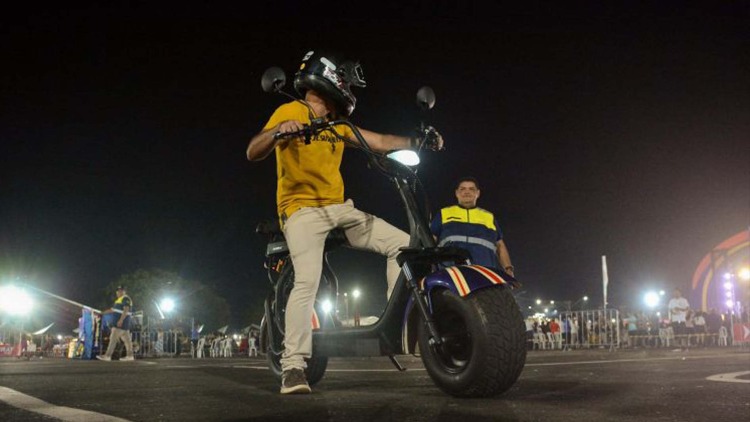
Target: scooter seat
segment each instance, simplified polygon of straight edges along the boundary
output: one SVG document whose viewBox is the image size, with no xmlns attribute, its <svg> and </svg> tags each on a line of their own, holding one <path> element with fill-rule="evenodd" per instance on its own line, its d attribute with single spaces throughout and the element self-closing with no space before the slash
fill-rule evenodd
<svg viewBox="0 0 750 422">
<path fill-rule="evenodd" d="M 270 236 L 272 241 L 267 244 L 266 256 L 278 255 L 288 253 L 289 249 L 287 243 L 277 222 L 265 221 L 258 224 L 256 228 L 256 233 Z M 343 229 L 337 229 L 330 231 L 326 239 L 325 248 L 326 252 L 341 246 L 349 244 Z"/>
<path fill-rule="evenodd" d="M 458 263 L 462 263 L 471 257 L 468 251 L 462 248 L 450 246 L 448 247 L 431 247 L 427 248 L 419 247 L 410 247 L 400 248 L 400 252 L 397 258 L 398 266 L 403 266 L 404 262 L 432 264 L 448 261 L 452 261 Z"/>
</svg>

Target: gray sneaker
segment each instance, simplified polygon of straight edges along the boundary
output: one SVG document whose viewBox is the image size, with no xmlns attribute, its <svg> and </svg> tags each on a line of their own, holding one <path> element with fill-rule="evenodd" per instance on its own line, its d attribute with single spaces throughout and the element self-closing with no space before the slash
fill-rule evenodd
<svg viewBox="0 0 750 422">
<path fill-rule="evenodd" d="M 311 393 L 311 389 L 308 384 L 303 370 L 294 368 L 293 369 L 287 370 L 282 373 L 282 380 L 280 392 L 282 394 L 306 394 Z"/>
<path fill-rule="evenodd" d="M 111 358 L 105 355 L 98 355 L 95 357 L 99 360 L 106 361 L 111 361 Z"/>
</svg>

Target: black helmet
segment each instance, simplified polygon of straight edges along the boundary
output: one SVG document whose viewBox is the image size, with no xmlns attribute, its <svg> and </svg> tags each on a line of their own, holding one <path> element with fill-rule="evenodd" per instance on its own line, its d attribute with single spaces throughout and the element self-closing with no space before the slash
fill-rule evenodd
<svg viewBox="0 0 750 422">
<path fill-rule="evenodd" d="M 297 92 L 302 96 L 308 90 L 313 90 L 334 103 L 338 112 L 348 116 L 353 112 L 356 104 L 356 98 L 351 91 L 350 86 L 365 87 L 366 85 L 361 67 L 358 62 L 346 61 L 333 52 L 309 51 L 305 55 L 298 71 L 295 75 L 294 86 Z"/>
</svg>

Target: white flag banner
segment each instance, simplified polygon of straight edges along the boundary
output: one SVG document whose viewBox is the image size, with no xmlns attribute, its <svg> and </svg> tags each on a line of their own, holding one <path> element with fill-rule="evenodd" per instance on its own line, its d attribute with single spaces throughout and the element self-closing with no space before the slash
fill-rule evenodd
<svg viewBox="0 0 750 422">
<path fill-rule="evenodd" d="M 606 257 L 604 254 L 602 257 L 602 272 L 603 294 L 603 307 L 606 308 L 608 303 L 607 302 L 608 277 L 608 273 L 607 266 Z"/>
<path fill-rule="evenodd" d="M 52 327 L 55 323 L 54 322 L 43 328 L 31 334 L 34 335 L 41 335 L 43 334 Z"/>
</svg>

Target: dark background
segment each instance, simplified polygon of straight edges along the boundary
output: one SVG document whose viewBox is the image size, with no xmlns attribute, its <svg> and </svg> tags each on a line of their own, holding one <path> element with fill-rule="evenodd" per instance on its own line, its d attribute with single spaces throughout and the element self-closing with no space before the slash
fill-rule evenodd
<svg viewBox="0 0 750 422">
<path fill-rule="evenodd" d="M 611 305 L 635 305 L 646 288 L 688 287 L 699 260 L 721 241 L 750 225 L 750 102 L 748 6 L 737 3 L 698 8 L 682 4 L 662 4 L 653 8 L 600 6 L 570 10 L 547 2 L 513 10 L 498 6 L 384 5 L 356 12 L 353 4 L 322 3 L 303 7 L 258 1 L 244 7 L 212 7 L 205 3 L 115 3 L 97 6 L 16 7 L 3 15 L 0 128 L 0 276 L 21 279 L 79 302 L 100 303 L 105 285 L 140 268 L 160 268 L 213 286 L 231 302 L 234 325 L 245 324 L 243 312 L 266 293 L 262 242 L 254 233 L 255 223 L 275 216 L 275 168 L 273 158 L 250 164 L 243 155 L 248 142 L 285 98 L 261 92 L 260 76 L 268 66 L 281 66 L 290 79 L 307 49 L 334 46 L 363 64 L 368 87 L 355 91 L 359 101 L 352 121 L 378 132 L 407 134 L 419 120 L 413 97 L 422 84 L 434 88 L 438 102 L 427 120 L 441 131 L 448 145 L 444 153 L 424 154 L 420 174 L 434 210 L 453 203 L 454 181 L 463 174 L 478 177 L 483 191 L 478 205 L 497 214 L 520 281 L 526 283 L 521 299 L 575 300 L 587 293 L 601 307 L 601 255 L 608 256 Z M 348 150 L 342 167 L 348 196 L 361 208 L 405 228 L 407 222 L 395 191 L 355 150 Z M 347 291 L 356 286 L 365 290 L 364 308 L 377 315 L 385 300 L 384 261 L 378 256 L 338 250 L 332 258 Z"/>
</svg>

